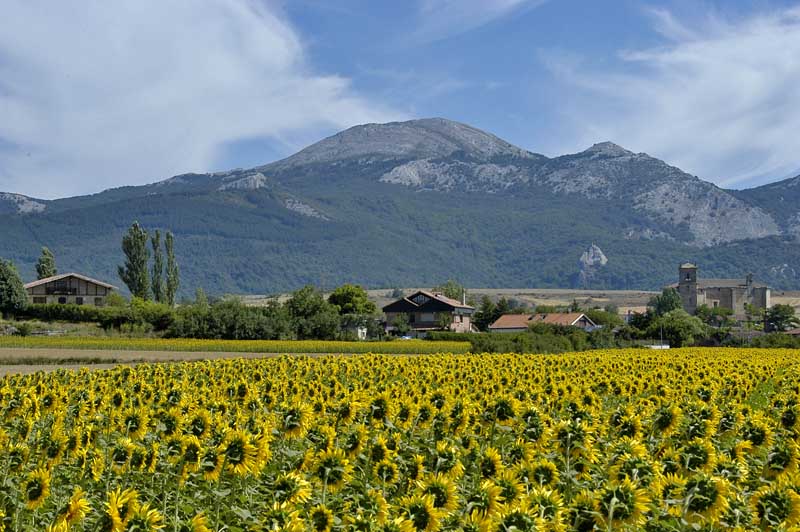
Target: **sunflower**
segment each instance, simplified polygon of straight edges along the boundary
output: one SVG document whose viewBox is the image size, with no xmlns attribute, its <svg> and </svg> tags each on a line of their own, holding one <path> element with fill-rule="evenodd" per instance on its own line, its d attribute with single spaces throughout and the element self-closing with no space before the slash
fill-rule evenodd
<svg viewBox="0 0 800 532">
<path fill-rule="evenodd" d="M 373 466 L 373 474 L 384 484 L 392 484 L 398 480 L 399 476 L 397 466 L 393 460 L 388 459 L 384 459 Z"/>
<path fill-rule="evenodd" d="M 381 525 L 385 523 L 388 515 L 388 505 L 382 492 L 375 489 L 371 489 L 357 497 L 357 505 L 362 518 L 370 523 L 375 523 Z"/>
<path fill-rule="evenodd" d="M 403 517 L 410 521 L 415 532 L 436 532 L 439 528 L 439 515 L 433 505 L 433 497 L 428 495 L 424 496 L 418 495 L 411 495 L 403 498 L 398 503 Z"/>
<path fill-rule="evenodd" d="M 645 490 L 640 488 L 628 478 L 614 483 L 602 490 L 598 498 L 598 512 L 595 519 L 602 528 L 616 528 L 628 524 L 639 526 L 645 522 L 646 514 L 650 500 Z"/>
<path fill-rule="evenodd" d="M 559 481 L 560 476 L 557 465 L 546 458 L 541 458 L 528 465 L 525 472 L 531 485 L 546 486 L 555 486 Z"/>
<path fill-rule="evenodd" d="M 415 527 L 412 521 L 403 516 L 398 516 L 386 522 L 376 529 L 380 532 L 415 532 Z"/>
<path fill-rule="evenodd" d="M 349 479 L 352 471 L 352 467 L 343 450 L 339 449 L 330 450 L 318 454 L 312 466 L 312 473 L 325 487 L 328 491 L 335 492 L 342 488 Z"/>
<path fill-rule="evenodd" d="M 148 430 L 149 417 L 147 411 L 143 408 L 134 408 L 128 410 L 123 413 L 121 422 L 122 424 L 122 432 L 132 439 L 143 439 Z"/>
<path fill-rule="evenodd" d="M 64 509 L 59 514 L 56 521 L 58 523 L 65 523 L 67 528 L 75 524 L 83 519 L 91 509 L 90 504 L 82 488 L 77 487 Z"/>
<path fill-rule="evenodd" d="M 41 468 L 31 472 L 21 486 L 21 492 L 23 493 L 25 504 L 28 509 L 35 509 L 41 506 L 49 495 L 50 491 L 50 473 L 46 470 Z"/>
<path fill-rule="evenodd" d="M 526 491 L 525 486 L 513 470 L 504 470 L 502 474 L 493 481 L 501 488 L 501 496 L 503 503 L 507 506 L 514 506 L 525 495 Z"/>
<path fill-rule="evenodd" d="M 536 451 L 535 445 L 526 441 L 523 439 L 518 439 L 506 447 L 502 456 L 505 467 L 521 468 L 532 459 Z"/>
<path fill-rule="evenodd" d="M 260 530 L 264 530 L 288 532 L 303 532 L 305 528 L 303 520 L 300 518 L 299 511 L 285 504 L 275 503 L 263 513 L 260 520 Z"/>
<path fill-rule="evenodd" d="M 417 491 L 424 496 L 431 496 L 433 507 L 437 510 L 443 513 L 449 513 L 456 509 L 458 505 L 458 500 L 456 490 L 456 486 L 451 478 L 441 474 L 432 474 L 425 477 L 423 481 L 417 481 Z"/>
<path fill-rule="evenodd" d="M 306 502 L 310 499 L 312 492 L 310 485 L 303 477 L 293 471 L 288 473 L 284 473 L 278 476 L 272 485 L 273 496 L 277 502 L 292 505 L 302 504 Z"/>
<path fill-rule="evenodd" d="M 679 450 L 679 454 L 682 466 L 688 471 L 694 472 L 699 471 L 710 472 L 714 467 L 717 461 L 716 451 L 712 443 L 707 439 L 694 438 Z"/>
<path fill-rule="evenodd" d="M 184 435 L 181 440 L 181 462 L 184 471 L 197 471 L 200 465 L 202 449 L 201 443 L 198 437 L 194 435 Z"/>
<path fill-rule="evenodd" d="M 466 497 L 466 506 L 465 510 L 467 514 L 471 514 L 474 510 L 482 518 L 492 518 L 497 512 L 501 504 L 501 497 L 502 489 L 490 480 L 485 480 Z"/>
<path fill-rule="evenodd" d="M 201 455 L 200 470 L 203 474 L 203 478 L 207 481 L 216 482 L 219 478 L 222 471 L 223 462 L 225 458 L 225 454 L 221 452 L 216 448 L 212 447 L 204 449 Z"/>
<path fill-rule="evenodd" d="M 313 532 L 330 532 L 333 526 L 334 519 L 333 512 L 325 506 L 321 505 L 317 505 L 309 512 L 310 530 Z"/>
<path fill-rule="evenodd" d="M 646 458 L 640 456 L 622 455 L 616 461 L 609 470 L 609 479 L 613 481 L 620 481 L 627 477 L 642 487 L 648 487 L 654 476 L 654 468 L 651 462 Z"/>
<path fill-rule="evenodd" d="M 558 531 L 563 530 L 564 526 L 564 519 L 566 511 L 563 500 L 560 494 L 555 490 L 540 487 L 532 489 L 528 496 L 527 503 L 533 513 L 540 516 L 543 521 L 547 524 L 548 529 Z"/>
<path fill-rule="evenodd" d="M 412 482 L 416 481 L 421 479 L 425 473 L 425 458 L 419 454 L 413 456 L 409 463 L 405 464 L 405 469 L 406 477 Z"/>
<path fill-rule="evenodd" d="M 313 417 L 313 412 L 310 406 L 303 402 L 296 402 L 290 405 L 284 405 L 280 410 L 279 430 L 288 438 L 298 438 L 303 436 L 306 432 L 310 424 Z"/>
<path fill-rule="evenodd" d="M 772 443 L 773 433 L 768 422 L 758 413 L 747 418 L 741 430 L 741 438 L 751 443 L 753 447 L 761 447 L 759 446 L 769 447 Z"/>
<path fill-rule="evenodd" d="M 188 523 L 182 524 L 178 530 L 180 532 L 213 532 L 209 527 L 208 520 L 204 512 L 200 512 L 193 517 Z"/>
<path fill-rule="evenodd" d="M 800 494 L 784 485 L 776 484 L 761 487 L 751 498 L 751 505 L 754 515 L 754 520 L 763 528 L 775 528 L 782 527 L 790 529 L 800 523 Z"/>
<path fill-rule="evenodd" d="M 478 464 L 479 470 L 482 478 L 487 479 L 493 478 L 502 472 L 503 466 L 501 455 L 498 450 L 493 447 L 488 447 L 480 458 Z"/>
<path fill-rule="evenodd" d="M 662 509 L 666 511 L 669 515 L 680 516 L 683 514 L 683 507 L 685 492 L 686 479 L 678 474 L 670 473 L 656 477 L 658 478 L 651 484 L 651 490 L 655 497 L 656 501 L 660 501 Z"/>
<path fill-rule="evenodd" d="M 144 532 L 158 532 L 164 528 L 164 518 L 158 510 L 150 507 L 149 502 L 136 506 L 133 514 L 127 522 L 127 530 L 132 530 Z"/>
<path fill-rule="evenodd" d="M 686 512 L 686 519 L 692 523 L 702 519 L 714 524 L 718 522 L 722 514 L 727 510 L 728 502 L 729 484 L 725 479 L 704 474 L 699 474 L 688 479 L 684 487 L 685 499 L 684 505 Z"/>
<path fill-rule="evenodd" d="M 554 437 L 559 450 L 563 454 L 577 455 L 583 450 L 588 451 L 592 449 L 594 443 L 590 428 L 585 422 L 581 421 L 567 420 L 569 421 L 561 420 L 554 429 Z"/>
<path fill-rule="evenodd" d="M 112 532 L 121 532 L 126 530 L 128 523 L 138 506 L 138 492 L 129 488 L 123 491 L 118 486 L 114 491 L 107 493 L 106 512 L 112 523 Z"/>
<path fill-rule="evenodd" d="M 207 436 L 211 429 L 212 425 L 212 419 L 211 415 L 206 409 L 198 408 L 190 413 L 184 430 L 189 434 L 201 438 Z"/>
<path fill-rule="evenodd" d="M 248 434 L 240 430 L 231 430 L 226 433 L 225 439 L 221 446 L 221 449 L 227 469 L 237 475 L 242 476 L 254 471 L 257 465 L 257 449 L 251 442 Z"/>
<path fill-rule="evenodd" d="M 444 441 L 440 441 L 436 447 L 435 453 L 432 453 L 430 459 L 430 469 L 435 472 L 440 472 L 445 474 L 454 479 L 460 478 L 464 472 L 464 467 L 459 458 L 459 450 L 454 446 L 449 445 Z"/>
<path fill-rule="evenodd" d="M 343 444 L 342 446 L 348 457 L 351 459 L 357 456 L 361 450 L 366 439 L 367 432 L 365 427 L 359 424 L 354 427 L 345 435 Z"/>
<path fill-rule="evenodd" d="M 525 501 L 521 505 L 511 508 L 507 508 L 496 515 L 492 518 L 492 523 L 493 529 L 502 532 L 511 531 L 518 532 L 534 532 L 547 529 L 547 524 L 540 516 L 537 508 L 531 508 Z"/>
<path fill-rule="evenodd" d="M 651 422 L 651 433 L 662 438 L 669 437 L 676 429 L 680 422 L 682 411 L 677 406 L 670 404 L 664 404 L 659 407 L 653 415 Z"/>
<path fill-rule="evenodd" d="M 798 448 L 796 443 L 788 439 L 782 439 L 775 442 L 768 452 L 764 466 L 764 476 L 769 479 L 782 478 L 794 474 L 798 468 Z"/>
<path fill-rule="evenodd" d="M 595 520 L 598 513 L 598 504 L 594 493 L 588 490 L 583 490 L 574 497 L 567 511 L 567 519 L 570 529 L 579 532 L 589 532 L 595 529 Z"/>
</svg>

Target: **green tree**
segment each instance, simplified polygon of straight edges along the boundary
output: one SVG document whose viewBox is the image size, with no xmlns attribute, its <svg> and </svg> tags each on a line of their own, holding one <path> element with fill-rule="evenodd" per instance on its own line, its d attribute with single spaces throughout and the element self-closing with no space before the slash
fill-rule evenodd
<svg viewBox="0 0 800 532">
<path fill-rule="evenodd" d="M 660 337 L 663 333 L 663 338 L 668 342 L 671 347 L 680 347 L 693 344 L 708 337 L 708 328 L 700 319 L 695 316 L 691 316 L 682 309 L 676 309 L 656 318 L 650 325 L 648 332 L 651 337 Z"/>
<path fill-rule="evenodd" d="M 439 329 L 443 331 L 450 331 L 453 320 L 452 315 L 446 312 L 440 312 L 436 317 L 436 322 Z"/>
<path fill-rule="evenodd" d="M 321 292 L 311 285 L 307 285 L 293 293 L 286 305 L 292 320 L 298 339 L 334 339 L 339 332 L 340 318 L 337 307 L 326 301 Z"/>
<path fill-rule="evenodd" d="M 166 303 L 171 306 L 175 306 L 175 298 L 180 285 L 180 273 L 174 251 L 174 237 L 172 232 L 167 231 L 165 238 L 165 246 L 167 258 L 166 273 L 166 284 L 165 295 Z"/>
<path fill-rule="evenodd" d="M 450 279 L 443 284 L 432 288 L 433 292 L 442 294 L 446 297 L 456 300 L 460 302 L 464 296 L 466 291 L 463 285 L 454 280 Z"/>
<path fill-rule="evenodd" d="M 492 301 L 490 297 L 485 294 L 481 299 L 480 304 L 473 317 L 473 322 L 480 331 L 486 331 L 491 324 L 497 319 L 496 315 L 497 307 Z"/>
<path fill-rule="evenodd" d="M 373 302 L 369 300 L 366 290 L 361 286 L 350 284 L 344 284 L 333 291 L 328 298 L 328 302 L 336 306 L 340 315 L 371 315 L 377 312 L 376 306 Z"/>
<path fill-rule="evenodd" d="M 27 307 L 27 295 L 23 284 L 18 272 L 12 262 L 0 259 L 0 313 L 4 316 L 14 315 Z"/>
<path fill-rule="evenodd" d="M 733 311 L 730 309 L 722 307 L 710 307 L 704 303 L 696 309 L 695 315 L 708 325 L 719 328 L 734 326 L 733 315 Z"/>
<path fill-rule="evenodd" d="M 390 324 L 393 328 L 393 333 L 399 336 L 404 336 L 408 334 L 411 329 L 408 315 L 404 313 L 399 313 L 401 314 L 396 315 L 393 320 Z"/>
<path fill-rule="evenodd" d="M 151 241 L 153 253 L 153 262 L 151 274 L 151 284 L 154 301 L 161 303 L 165 301 L 165 295 L 163 278 L 164 268 L 164 259 L 161 247 L 161 234 L 159 230 L 156 230 L 152 236 Z"/>
<path fill-rule="evenodd" d="M 37 278 L 40 280 L 57 275 L 57 269 L 54 255 L 48 247 L 42 247 L 41 254 L 36 264 Z"/>
<path fill-rule="evenodd" d="M 766 320 L 767 332 L 782 332 L 800 326 L 800 321 L 795 314 L 795 309 L 791 305 L 785 304 L 776 304 L 766 311 Z"/>
<path fill-rule="evenodd" d="M 623 327 L 624 322 L 617 313 L 612 313 L 604 310 L 596 309 L 588 309 L 585 313 L 588 318 L 594 323 L 608 329 L 612 329 L 616 327 Z"/>
<path fill-rule="evenodd" d="M 126 284 L 132 295 L 141 299 L 150 299 L 150 282 L 148 269 L 149 251 L 147 246 L 148 242 L 148 235 L 138 222 L 134 222 L 122 240 L 122 249 L 126 258 L 124 266 L 118 266 L 118 272 L 121 280 Z"/>
<path fill-rule="evenodd" d="M 647 305 L 652 308 L 656 316 L 662 316 L 672 311 L 682 309 L 683 304 L 680 295 L 676 289 L 671 287 L 669 288 L 664 288 L 661 294 L 652 298 Z"/>
</svg>

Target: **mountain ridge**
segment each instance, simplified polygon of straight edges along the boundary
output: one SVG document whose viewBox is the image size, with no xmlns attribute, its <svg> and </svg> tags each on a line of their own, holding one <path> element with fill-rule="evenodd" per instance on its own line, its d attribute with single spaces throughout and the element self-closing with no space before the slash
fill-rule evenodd
<svg viewBox="0 0 800 532">
<path fill-rule="evenodd" d="M 184 238 L 183 258 L 189 279 L 214 291 L 268 292 L 307 282 L 324 283 L 326 277 L 387 286 L 456 277 L 482 285 L 538 284 L 542 286 L 572 286 L 590 281 L 599 287 L 656 288 L 672 278 L 673 263 L 686 258 L 706 261 L 709 272 L 731 276 L 750 269 L 777 285 L 800 286 L 797 272 L 785 266 L 798 259 L 796 242 L 800 235 L 800 177 L 741 191 L 727 191 L 644 153 L 636 153 L 606 140 L 577 153 L 550 158 L 521 148 L 471 126 L 440 118 L 355 126 L 313 144 L 284 159 L 252 168 L 202 174 L 183 174 L 146 185 L 114 188 L 91 195 L 45 201 L 20 195 L 0 194 L 0 221 L 9 229 L 0 236 L 0 256 L 10 256 L 30 272 L 40 245 L 52 247 L 75 269 L 86 269 L 91 273 L 113 275 L 121 234 L 134 218 L 148 226 L 172 230 Z M 575 265 L 593 241 L 608 259 L 587 278 Z M 87 255 L 67 243 L 91 240 L 94 252 Z M 413 257 L 425 255 L 428 267 L 421 271 Z M 267 267 L 276 261 L 289 265 L 276 271 Z"/>
</svg>

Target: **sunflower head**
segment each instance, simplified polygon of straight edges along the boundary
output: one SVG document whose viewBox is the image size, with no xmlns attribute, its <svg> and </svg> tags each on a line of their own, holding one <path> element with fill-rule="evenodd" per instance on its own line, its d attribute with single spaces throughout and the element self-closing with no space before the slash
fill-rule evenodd
<svg viewBox="0 0 800 532">
<path fill-rule="evenodd" d="M 630 478 L 626 478 L 621 482 L 612 483 L 601 492 L 598 498 L 598 512 L 596 517 L 599 525 L 606 529 L 609 525 L 614 528 L 627 524 L 639 526 L 644 523 L 650 500 L 645 490 L 641 489 Z"/>
<path fill-rule="evenodd" d="M 42 505 L 49 495 L 50 491 L 50 475 L 48 471 L 40 468 L 31 472 L 24 481 L 21 488 L 26 506 L 30 509 L 35 509 Z"/>
<path fill-rule="evenodd" d="M 751 505 L 755 520 L 762 528 L 775 529 L 779 528 L 790 529 L 800 523 L 800 494 L 780 483 L 775 483 L 761 488 L 752 496 Z"/>
</svg>

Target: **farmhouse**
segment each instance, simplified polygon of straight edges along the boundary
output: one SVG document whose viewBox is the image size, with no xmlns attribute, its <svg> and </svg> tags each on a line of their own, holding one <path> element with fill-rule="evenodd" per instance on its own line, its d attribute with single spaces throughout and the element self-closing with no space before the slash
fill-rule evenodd
<svg viewBox="0 0 800 532">
<path fill-rule="evenodd" d="M 382 308 L 386 316 L 386 331 L 391 332 L 395 330 L 395 320 L 401 315 L 406 315 L 413 336 L 424 336 L 428 331 L 445 329 L 455 332 L 471 332 L 473 328 L 471 319 L 475 309 L 462 301 L 449 298 L 441 294 L 422 290 L 398 300 Z"/>
<path fill-rule="evenodd" d="M 677 289 L 681 297 L 684 310 L 690 314 L 695 314 L 698 307 L 704 305 L 713 308 L 719 307 L 732 310 L 735 318 L 742 320 L 746 318 L 746 312 L 745 305 L 751 305 L 757 309 L 765 309 L 770 307 L 770 288 L 763 284 L 754 282 L 752 274 L 747 275 L 745 279 L 698 279 L 698 267 L 690 263 L 684 263 L 679 268 L 679 282 L 670 286 Z"/>
<path fill-rule="evenodd" d="M 489 326 L 490 332 L 505 332 L 509 333 L 522 332 L 528 330 L 529 326 L 536 323 L 542 323 L 563 326 L 574 326 L 588 331 L 597 327 L 595 323 L 583 313 L 549 313 L 547 314 L 508 314 L 500 316 L 501 317 Z"/>
<path fill-rule="evenodd" d="M 25 285 L 26 292 L 30 303 L 37 304 L 70 304 L 81 305 L 104 306 L 108 295 L 117 289 L 113 285 L 76 273 L 66 273 L 38 280 Z"/>
</svg>

